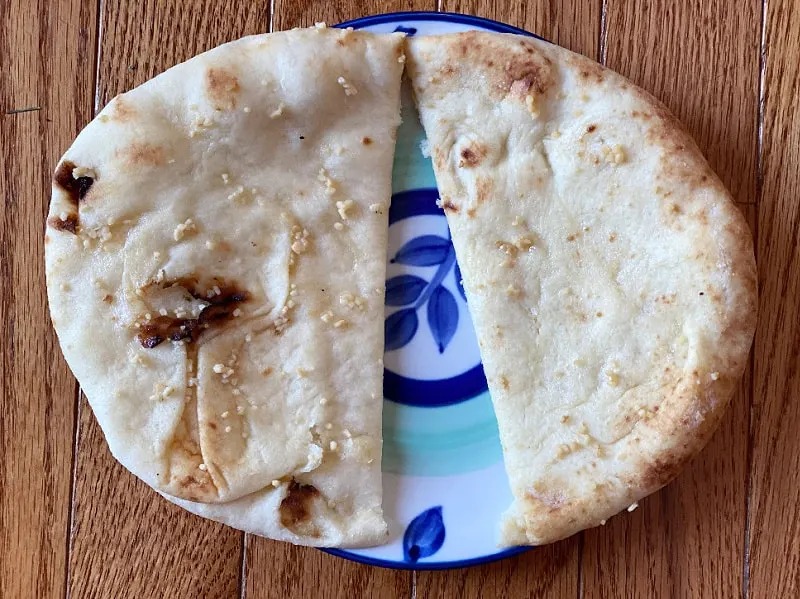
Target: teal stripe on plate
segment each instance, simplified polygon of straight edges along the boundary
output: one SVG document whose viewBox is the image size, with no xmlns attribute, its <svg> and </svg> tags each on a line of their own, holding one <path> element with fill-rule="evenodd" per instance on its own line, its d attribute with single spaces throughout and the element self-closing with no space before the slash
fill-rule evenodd
<svg viewBox="0 0 800 599">
<path fill-rule="evenodd" d="M 483 469 L 502 460 L 502 452 L 496 420 L 488 392 L 460 404 L 435 408 L 423 408 L 397 404 L 390 401 L 384 402 L 383 434 L 384 438 L 382 467 L 385 472 L 419 476 L 443 476 L 459 474 Z"/>
</svg>

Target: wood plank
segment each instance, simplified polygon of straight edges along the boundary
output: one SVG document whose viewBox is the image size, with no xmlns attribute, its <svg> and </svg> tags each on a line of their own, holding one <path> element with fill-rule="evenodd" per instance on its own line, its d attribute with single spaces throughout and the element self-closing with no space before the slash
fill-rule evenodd
<svg viewBox="0 0 800 599">
<path fill-rule="evenodd" d="M 646 12 L 633 0 L 609 0 L 607 18 L 607 63 L 661 99 L 684 121 L 711 163 L 745 210 L 753 227 L 755 219 L 754 204 L 757 174 L 758 55 L 760 8 L 756 2 L 653 2 Z M 746 517 L 748 420 L 751 395 L 749 372 L 720 428 L 708 446 L 677 481 L 644 502 L 634 514 L 613 519 L 604 529 L 585 532 L 583 575 L 585 594 L 590 597 L 620 596 L 633 597 L 670 596 L 732 597 L 742 595 L 744 554 L 743 539 Z"/>
<path fill-rule="evenodd" d="M 788 0 L 778 0 L 767 3 L 766 24 L 766 60 L 762 158 L 763 186 L 759 201 L 759 279 L 761 294 L 759 327 L 756 335 L 754 376 L 755 386 L 751 435 L 753 441 L 752 454 L 750 520 L 750 596 L 754 598 L 793 597 L 800 595 L 800 532 L 797 507 L 800 503 L 800 487 L 797 483 L 797 474 L 800 469 L 800 327 L 800 185 L 796 176 L 800 168 L 800 110 L 797 101 L 800 90 L 800 30 L 797 25 L 799 2 Z"/>
<path fill-rule="evenodd" d="M 368 566 L 345 560 L 312 548 L 295 546 L 265 539 L 247 534 L 246 595 L 247 599 L 283 599 L 321 597 L 336 599 L 352 599 L 357 597 L 402 599 L 412 597 L 411 573 Z"/>
<path fill-rule="evenodd" d="M 49 318 L 45 290 L 43 232 L 49 204 L 51 175 L 59 155 L 91 113 L 95 44 L 96 4 L 70 0 L 28 2 L 14 0 L 0 3 L 0 196 L 3 202 L 0 226 L 0 332 L 4 345 L 0 367 L 0 395 L 3 407 L 0 428 L 0 598 L 63 596 L 67 559 L 66 535 L 68 526 L 73 436 L 77 388 L 62 357 Z M 39 109 L 25 112 L 10 112 L 31 107 Z"/>
<path fill-rule="evenodd" d="M 417 597 L 423 599 L 447 596 L 468 598 L 493 597 L 503 598 L 532 597 L 575 597 L 579 594 L 581 536 L 578 535 L 554 545 L 538 548 L 516 557 L 486 565 L 458 571 L 420 572 L 417 576 L 416 587 Z M 504 22 L 524 29 L 594 59 L 598 58 L 601 18 L 601 1 L 575 0 L 555 3 L 541 1 L 524 3 L 501 0 L 443 0 L 442 10 L 467 13 Z"/>
<path fill-rule="evenodd" d="M 439 599 L 445 597 L 465 599 L 490 597 L 494 599 L 509 599 L 572 598 L 578 596 L 578 546 L 579 536 L 558 543 L 535 548 L 518 556 L 466 569 L 417 573 L 416 592 L 417 599 Z"/>
<path fill-rule="evenodd" d="M 243 534 L 233 529 L 192 515 L 166 501 L 124 469 L 110 454 L 100 428 L 84 398 L 80 419 L 79 455 L 70 560 L 69 594 L 74 598 L 209 597 L 238 597 Z"/>
<path fill-rule="evenodd" d="M 244 0 L 229 0 L 223 3 L 210 0 L 196 0 L 192 2 L 182 2 L 178 0 L 118 0 L 114 2 L 103 2 L 98 87 L 98 110 L 117 94 L 128 90 L 144 82 L 168 68 L 216 46 L 243 36 L 269 31 L 269 2 L 248 2 Z"/>
<path fill-rule="evenodd" d="M 274 0 L 274 8 L 273 27 L 275 31 L 290 29 L 296 27 L 307 27 L 319 22 L 326 22 L 330 25 L 365 16 L 392 12 L 407 11 L 429 11 L 436 10 L 436 0 L 338 0 L 334 3 L 323 0 Z"/>
<path fill-rule="evenodd" d="M 516 2 L 509 0 L 442 0 L 441 10 L 475 15 L 507 23 L 538 35 L 552 42 L 593 59 L 597 61 L 600 43 L 602 0 L 560 0 L 556 2 L 541 0 L 529 2 Z"/>
<path fill-rule="evenodd" d="M 287 599 L 313 596 L 324 589 L 325 596 L 331 599 L 349 599 L 353 597 L 412 597 L 412 574 L 407 572 L 368 567 L 325 554 L 317 550 L 271 541 L 247 534 L 245 571 L 246 585 L 246 596 L 250 599 L 272 598 Z M 364 2 L 350 1 L 332 3 L 321 0 L 275 0 L 273 26 L 275 31 L 312 25 L 322 21 L 333 24 L 371 14 L 407 10 L 435 10 L 435 0 L 369 0 Z"/>
<path fill-rule="evenodd" d="M 688 128 L 712 166 L 739 203 L 754 203 L 756 198 L 758 91 L 761 6 L 757 0 L 738 2 L 711 0 L 704 2 L 659 0 L 649 3 L 646 11 L 636 0 L 607 0 L 606 31 L 606 64 L 652 93 L 675 113 Z"/>
<path fill-rule="evenodd" d="M 243 533 L 191 515 L 169 504 L 127 472 L 113 460 L 86 401 L 81 408 L 75 485 L 74 520 L 71 543 L 69 591 L 73 597 L 237 597 L 240 584 Z M 244 35 L 266 31 L 269 23 L 269 3 L 254 3 L 241 0 L 220 3 L 210 0 L 187 3 L 174 0 L 141 2 L 127 1 L 103 3 L 97 93 L 98 109 L 115 95 L 141 83 L 167 68 L 200 52 Z"/>
</svg>

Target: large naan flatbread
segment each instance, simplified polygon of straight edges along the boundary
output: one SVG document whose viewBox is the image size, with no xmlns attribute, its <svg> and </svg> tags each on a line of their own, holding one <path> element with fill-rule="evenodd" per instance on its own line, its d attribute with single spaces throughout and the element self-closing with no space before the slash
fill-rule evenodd
<svg viewBox="0 0 800 599">
<path fill-rule="evenodd" d="M 514 501 L 504 518 L 501 539 L 504 544 L 542 544 L 598 524 L 668 482 L 706 441 L 716 427 L 746 363 L 755 325 L 756 279 L 751 233 L 729 196 L 683 128 L 661 104 L 622 77 L 578 55 L 527 37 L 476 32 L 409 40 L 409 69 L 421 116 L 431 146 L 437 180 L 463 276 L 498 419 Z"/>
<path fill-rule="evenodd" d="M 114 99 L 80 135 L 62 159 L 55 176 L 46 242 L 48 295 L 53 318 L 65 356 L 83 388 L 116 458 L 144 481 L 191 510 L 262 535 L 303 544 L 352 546 L 383 542 L 387 533 L 381 510 L 381 428 L 384 274 L 392 157 L 399 116 L 403 37 L 318 28 L 245 38 L 207 52 Z"/>
</svg>

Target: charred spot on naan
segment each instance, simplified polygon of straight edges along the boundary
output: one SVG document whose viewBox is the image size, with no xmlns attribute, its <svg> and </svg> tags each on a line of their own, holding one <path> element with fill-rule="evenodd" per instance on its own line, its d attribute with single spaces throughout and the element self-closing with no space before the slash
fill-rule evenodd
<svg viewBox="0 0 800 599">
<path fill-rule="evenodd" d="M 128 166 L 135 167 L 149 167 L 160 166 L 166 164 L 166 153 L 163 147 L 144 142 L 136 142 L 118 151 L 118 155 Z"/>
<path fill-rule="evenodd" d="M 137 318 L 139 333 L 135 336 L 142 346 L 149 349 L 154 348 L 166 340 L 177 341 L 185 340 L 190 343 L 196 341 L 203 332 L 213 326 L 220 326 L 233 317 L 239 305 L 249 300 L 249 294 L 237 285 L 216 277 L 207 286 L 200 286 L 195 278 L 183 278 L 157 283 L 152 283 L 145 286 L 141 291 L 145 298 L 149 290 L 179 287 L 194 299 L 207 303 L 195 318 L 190 318 L 166 315 L 148 318 L 146 314 Z"/>
<path fill-rule="evenodd" d="M 84 175 L 74 176 L 80 169 L 72 161 L 66 160 L 59 164 L 54 175 L 54 184 L 60 189 L 66 193 L 70 202 L 76 209 L 79 205 L 86 197 L 95 180 L 95 177 Z"/>
<path fill-rule="evenodd" d="M 524 498 L 533 505 L 536 512 L 546 511 L 551 512 L 557 511 L 568 505 L 569 501 L 566 495 L 563 491 L 558 489 L 552 484 L 545 484 L 541 482 L 537 482 L 524 492 Z"/>
<path fill-rule="evenodd" d="M 219 491 L 204 460 L 200 446 L 196 422 L 192 423 L 192 419 L 196 418 L 196 406 L 187 406 L 180 422 L 171 441 L 168 452 L 169 469 L 166 478 L 164 490 L 168 493 L 186 500 L 202 502 L 214 501 L 219 498 Z"/>
<path fill-rule="evenodd" d="M 491 178 L 478 176 L 475 181 L 476 199 L 476 203 L 479 205 L 491 199 L 494 190 L 494 186 Z"/>
<path fill-rule="evenodd" d="M 465 32 L 459 36 L 456 52 L 462 59 L 472 53 L 476 53 L 482 48 L 482 44 L 480 40 L 481 36 L 475 32 Z"/>
<path fill-rule="evenodd" d="M 63 218 L 59 216 L 50 217 L 47 221 L 47 224 L 52 228 L 61 231 L 77 234 L 78 228 L 78 214 L 65 214 Z"/>
<path fill-rule="evenodd" d="M 57 216 L 50 217 L 47 222 L 50 227 L 57 230 L 77 234 L 79 226 L 79 206 L 86 198 L 96 178 L 96 174 L 93 170 L 79 167 L 71 161 L 65 160 L 59 164 L 54 174 L 53 185 L 65 194 L 69 208 Z"/>
<path fill-rule="evenodd" d="M 599 84 L 604 81 L 605 75 L 603 68 L 601 66 L 589 61 L 580 65 L 579 76 L 582 82 L 588 84 Z"/>
<path fill-rule="evenodd" d="M 205 502 L 212 498 L 216 497 L 216 489 L 210 476 L 206 472 L 198 471 L 198 473 L 187 475 L 176 481 L 180 492 L 179 497 L 190 501 Z"/>
<path fill-rule="evenodd" d="M 288 486 L 287 493 L 279 506 L 280 521 L 282 526 L 298 535 L 318 537 L 320 533 L 312 518 L 313 503 L 321 496 L 319 490 L 314 486 L 300 483 L 293 479 Z"/>
<path fill-rule="evenodd" d="M 706 164 L 700 162 L 694 163 L 691 159 L 686 160 L 691 155 L 683 153 L 686 148 L 676 149 L 674 156 L 666 155 L 661 157 L 660 166 L 665 178 L 673 184 L 680 184 L 681 188 L 693 194 L 702 189 L 721 187 L 714 174 Z"/>
<path fill-rule="evenodd" d="M 650 113 L 636 110 L 631 110 L 630 116 L 634 119 L 638 119 L 646 121 L 650 120 L 654 116 Z"/>
<path fill-rule="evenodd" d="M 133 120 L 137 113 L 131 104 L 125 99 L 123 95 L 120 95 L 113 99 L 110 105 L 111 109 L 108 116 L 110 120 L 122 123 L 127 123 Z"/>
<path fill-rule="evenodd" d="M 492 88 L 497 91 L 500 97 L 510 96 L 524 102 L 527 96 L 540 96 L 546 94 L 554 85 L 552 61 L 540 51 L 528 40 L 523 39 L 514 44 L 508 44 L 493 38 L 493 34 L 472 31 L 462 33 L 455 37 L 446 62 L 440 70 L 438 78 L 445 81 L 460 76 L 459 71 L 464 61 L 472 61 L 485 69 Z"/>
<path fill-rule="evenodd" d="M 634 488 L 640 487 L 647 490 L 655 490 L 664 486 L 676 477 L 681 471 L 685 465 L 688 457 L 670 453 L 666 453 L 647 465 L 642 473 L 639 485 L 635 485 Z"/>
<path fill-rule="evenodd" d="M 554 78 L 552 70 L 552 62 L 546 57 L 534 50 L 533 52 L 509 57 L 504 66 L 504 75 L 502 81 L 502 89 L 513 97 L 525 101 L 528 96 L 543 96 L 554 86 Z M 523 47 L 530 49 L 527 44 L 523 43 Z"/>
<path fill-rule="evenodd" d="M 223 68 L 210 68 L 206 74 L 206 86 L 208 95 L 216 110 L 230 110 L 235 108 L 240 90 L 240 86 L 239 81 L 236 75 L 232 70 Z"/>
<path fill-rule="evenodd" d="M 666 181 L 673 189 L 677 184 L 683 192 L 690 192 L 685 196 L 690 197 L 702 189 L 711 189 L 728 195 L 723 185 L 703 157 L 686 128 L 661 102 L 644 90 L 637 89 L 632 93 L 644 105 L 641 110 L 632 111 L 632 116 L 637 117 L 642 121 L 641 128 L 644 138 L 650 145 L 662 148 L 657 176 L 657 180 Z"/>
<path fill-rule="evenodd" d="M 436 169 L 445 169 L 447 165 L 449 158 L 449 153 L 444 150 L 438 146 L 431 146 L 431 155 L 434 165 Z"/>
<path fill-rule="evenodd" d="M 460 212 L 460 208 L 448 198 L 442 200 L 442 207 L 444 211 L 457 214 Z"/>
<path fill-rule="evenodd" d="M 605 82 L 610 72 L 600 64 L 581 55 L 569 53 L 560 57 L 564 61 L 566 66 L 570 67 L 577 76 L 579 85 L 591 87 L 601 84 Z M 627 89 L 627 85 L 623 79 L 614 83 L 621 89 Z"/>
<path fill-rule="evenodd" d="M 470 168 L 474 168 L 480 165 L 489 152 L 488 147 L 484 144 L 473 141 L 468 146 L 461 149 L 459 153 L 460 158 L 459 161 L 458 166 L 462 168 L 466 167 Z"/>
</svg>

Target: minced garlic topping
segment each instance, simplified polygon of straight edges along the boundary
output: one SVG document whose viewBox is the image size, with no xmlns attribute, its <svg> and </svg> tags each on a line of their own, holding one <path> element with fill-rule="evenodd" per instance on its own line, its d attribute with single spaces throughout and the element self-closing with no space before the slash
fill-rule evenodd
<svg viewBox="0 0 800 599">
<path fill-rule="evenodd" d="M 189 234 L 196 232 L 197 228 L 195 224 L 191 218 L 187 218 L 185 222 L 178 225 L 176 227 L 173 234 L 175 241 L 179 241 Z"/>
<path fill-rule="evenodd" d="M 345 77 L 339 76 L 337 81 L 343 88 L 345 92 L 345 95 L 350 96 L 357 94 L 357 89 L 344 78 Z"/>
<path fill-rule="evenodd" d="M 337 210 L 339 215 L 342 220 L 347 220 L 351 215 L 354 204 L 353 200 L 348 199 L 343 201 L 337 201 L 336 204 Z"/>
<path fill-rule="evenodd" d="M 283 113 L 285 106 L 283 102 L 281 102 L 277 108 L 272 112 L 269 114 L 270 118 L 273 119 L 280 117 Z"/>
</svg>

